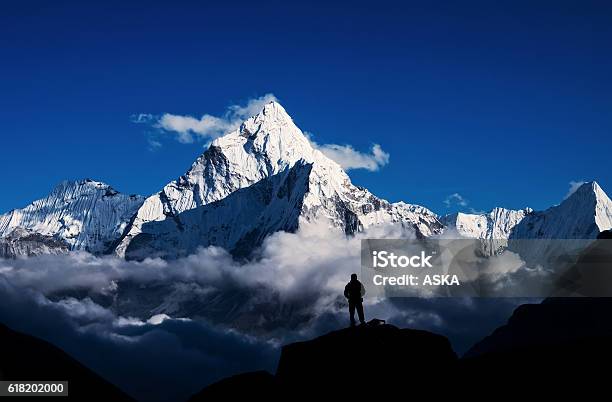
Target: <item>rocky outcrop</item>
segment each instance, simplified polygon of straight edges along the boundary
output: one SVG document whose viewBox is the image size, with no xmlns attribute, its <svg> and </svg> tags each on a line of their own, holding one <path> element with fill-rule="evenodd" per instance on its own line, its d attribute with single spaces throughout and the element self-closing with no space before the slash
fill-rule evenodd
<svg viewBox="0 0 612 402">
<path fill-rule="evenodd" d="M 300 388 L 308 385 L 327 387 L 344 382 L 361 384 L 375 382 L 395 381 L 408 377 L 425 381 L 430 377 L 431 369 L 441 374 L 445 371 L 449 371 L 457 361 L 457 357 L 446 337 L 425 331 L 409 329 L 400 329 L 392 325 L 384 324 L 349 328 L 329 333 L 313 340 L 290 344 L 283 347 L 276 375 L 281 382 Z"/>
<path fill-rule="evenodd" d="M 398 328 L 387 324 L 378 325 L 373 321 L 367 325 L 335 331 L 309 341 L 293 343 L 283 347 L 276 375 L 263 372 L 249 373 L 232 377 L 211 385 L 192 397 L 191 402 L 246 396 L 257 398 L 276 398 L 285 400 L 307 395 L 352 397 L 372 392 L 382 395 L 395 395 L 399 388 L 403 389 L 406 381 L 417 384 L 420 389 L 415 391 L 420 394 L 442 377 L 451 377 L 459 361 L 447 338 L 425 331 Z"/>
<path fill-rule="evenodd" d="M 67 253 L 70 248 L 69 244 L 63 240 L 54 236 L 45 235 L 23 228 L 17 227 L 5 237 L 0 237 L 0 258 L 15 258 L 23 256 L 35 256 L 45 254 L 60 254 Z"/>
</svg>

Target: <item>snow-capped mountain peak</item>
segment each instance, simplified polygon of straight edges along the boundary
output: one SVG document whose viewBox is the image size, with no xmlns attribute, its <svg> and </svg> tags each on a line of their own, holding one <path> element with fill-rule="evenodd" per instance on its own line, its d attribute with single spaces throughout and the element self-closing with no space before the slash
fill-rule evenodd
<svg viewBox="0 0 612 402">
<path fill-rule="evenodd" d="M 462 236 L 470 238 L 495 239 L 593 239 L 602 231 L 612 229 L 612 201 L 595 181 L 584 184 L 559 204 L 543 211 L 534 211 L 529 208 L 521 210 L 510 210 L 502 208 L 495 208 L 491 212 L 483 214 L 470 214 L 458 213 L 445 216 L 442 220 L 445 225 L 454 229 Z"/>
<path fill-rule="evenodd" d="M 32 203 L 24 208 L 13 210 L 0 216 L 0 237 L 7 237 L 17 229 L 26 229 L 34 233 L 46 236 L 51 236 L 63 241 L 72 249 L 82 249 L 97 253 L 105 252 L 121 234 L 131 217 L 144 201 L 143 197 L 135 195 L 125 195 L 120 193 L 107 184 L 89 179 L 75 181 L 63 181 L 54 188 L 49 195 Z"/>
<path fill-rule="evenodd" d="M 544 211 L 532 213 L 512 230 L 512 238 L 576 239 L 594 239 L 602 231 L 612 228 L 612 201 L 596 182 L 592 181 L 584 184 L 560 204 Z"/>
<path fill-rule="evenodd" d="M 440 231 L 442 226 L 433 213 L 425 208 L 398 204 L 394 206 L 351 184 L 349 177 L 339 165 L 316 149 L 278 102 L 270 102 L 264 106 L 262 111 L 242 123 L 239 128 L 213 141 L 210 146 L 194 163 L 185 175 L 167 185 L 158 193 L 148 198 L 140 209 L 116 251 L 118 255 L 126 255 L 129 247 L 133 250 L 144 243 L 161 245 L 160 237 L 167 236 L 167 241 L 177 245 L 194 245 L 194 240 L 185 238 L 191 227 L 198 227 L 199 244 L 203 246 L 212 244 L 232 249 L 246 237 L 255 237 L 261 241 L 262 236 L 253 236 L 253 229 L 265 227 L 268 233 L 275 230 L 295 230 L 303 220 L 327 219 L 332 227 L 351 233 L 369 226 L 392 221 L 412 227 L 426 235 Z M 263 185 L 240 193 L 243 200 L 256 196 L 254 203 L 260 205 L 259 215 L 250 217 L 249 222 L 237 222 L 231 229 L 221 222 L 206 229 L 216 234 L 208 236 L 200 232 L 209 224 L 196 219 L 205 219 L 200 215 L 186 212 L 225 200 L 239 190 L 247 189 L 263 181 L 268 181 L 267 194 L 262 196 Z M 281 205 L 270 201 L 261 206 L 260 197 L 271 200 L 278 190 L 283 194 L 291 193 L 292 205 Z M 297 214 L 290 214 L 273 208 L 297 208 Z M 170 230 L 168 224 L 160 225 L 154 223 L 169 220 L 176 230 Z M 281 225 L 278 216 L 291 217 L 292 221 L 283 220 Z M 304 183 L 305 187 L 296 187 L 294 183 Z M 137 236 L 141 240 L 130 245 Z M 299 195 L 290 191 L 303 191 Z M 252 247 L 256 247 L 258 242 L 253 242 Z"/>
<path fill-rule="evenodd" d="M 293 165 L 300 160 L 313 161 L 313 149 L 309 141 L 278 102 L 273 101 L 265 105 L 261 112 L 242 123 L 240 128 L 214 140 L 207 152 L 212 155 L 205 154 L 198 160 L 204 166 L 197 166 L 197 161 L 191 169 L 196 171 L 196 179 L 207 168 L 208 156 L 212 156 L 216 153 L 222 154 L 230 164 L 234 177 L 240 180 L 234 184 L 239 188 L 265 177 L 275 174 Z M 219 193 L 218 196 L 222 198 L 225 194 Z"/>
<path fill-rule="evenodd" d="M 514 210 L 497 207 L 487 213 L 465 213 L 459 212 L 442 217 L 442 222 L 447 226 L 456 230 L 458 234 L 464 237 L 482 239 L 507 239 L 510 235 L 514 227 L 527 215 L 533 211 L 529 208 Z"/>
<path fill-rule="evenodd" d="M 571 199 L 573 203 L 590 203 L 594 203 L 595 215 L 595 223 L 599 231 L 607 230 L 612 228 L 612 202 L 608 196 L 599 185 L 596 181 L 594 181 L 585 183 L 576 190 L 567 200 Z"/>
</svg>

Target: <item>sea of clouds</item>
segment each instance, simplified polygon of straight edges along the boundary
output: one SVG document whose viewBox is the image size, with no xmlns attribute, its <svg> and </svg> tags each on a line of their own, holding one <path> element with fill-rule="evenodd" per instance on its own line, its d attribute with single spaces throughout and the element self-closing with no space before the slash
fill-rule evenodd
<svg viewBox="0 0 612 402">
<path fill-rule="evenodd" d="M 360 241 L 365 238 L 399 238 L 413 235 L 398 226 L 378 227 L 350 238 L 331 230 L 325 224 L 303 224 L 296 233 L 279 232 L 267 238 L 255 260 L 236 262 L 225 250 L 215 247 L 202 248 L 194 255 L 176 260 L 147 259 L 143 261 L 127 261 L 111 256 L 96 256 L 81 252 L 0 261 L 0 321 L 12 328 L 50 341 L 138 399 L 154 401 L 185 399 L 209 383 L 236 373 L 262 369 L 274 372 L 282 344 L 309 338 L 347 326 L 349 317 L 341 293 L 351 274 L 360 270 Z M 414 298 L 389 299 L 365 296 L 366 319 L 376 317 L 398 326 L 426 329 L 448 336 L 458 352 L 462 352 L 507 319 L 516 306 L 526 299 Z"/>
</svg>

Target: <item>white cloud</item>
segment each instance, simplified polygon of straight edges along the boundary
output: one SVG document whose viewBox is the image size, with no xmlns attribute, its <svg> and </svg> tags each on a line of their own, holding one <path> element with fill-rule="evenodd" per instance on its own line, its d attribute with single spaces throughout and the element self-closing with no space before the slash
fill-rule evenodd
<svg viewBox="0 0 612 402">
<path fill-rule="evenodd" d="M 356 169 L 365 169 L 371 171 L 377 171 L 389 162 L 390 155 L 382 149 L 379 144 L 373 144 L 371 148 L 371 153 L 367 154 L 356 150 L 350 145 L 325 144 L 321 145 L 314 143 L 315 147 L 328 157 L 341 165 L 343 169 L 347 170 Z"/>
<path fill-rule="evenodd" d="M 303 223 L 296 233 L 277 232 L 265 240 L 258 260 L 242 263 L 233 260 L 231 255 L 219 247 L 201 248 L 197 253 L 177 260 L 147 259 L 140 261 L 128 261 L 111 256 L 95 256 L 85 252 L 75 252 L 65 255 L 46 255 L 15 260 L 0 260 L 0 278 L 5 278 L 17 287 L 34 289 L 46 295 L 54 294 L 72 289 L 86 289 L 97 294 L 109 295 L 121 287 L 121 283 L 132 282 L 144 285 L 164 283 L 168 284 L 193 282 L 205 287 L 200 289 L 204 295 L 211 290 L 229 290 L 236 287 L 252 289 L 264 287 L 271 289 L 282 299 L 302 298 L 306 294 L 325 294 L 332 296 L 339 295 L 351 273 L 360 267 L 360 242 L 363 237 L 385 237 L 396 238 L 410 236 L 410 232 L 398 225 L 381 226 L 349 238 L 339 231 L 330 231 L 326 222 Z M 190 293 L 194 293 L 194 289 L 184 288 Z"/>
<path fill-rule="evenodd" d="M 276 100 L 275 96 L 269 93 L 258 98 L 251 99 L 244 105 L 233 105 L 229 106 L 223 116 L 218 117 L 209 114 L 205 114 L 198 118 L 192 116 L 180 115 L 165 113 L 156 121 L 155 126 L 165 131 L 173 133 L 176 135 L 178 141 L 182 143 L 192 143 L 196 139 L 202 139 L 209 140 L 227 133 L 239 127 L 243 121 L 261 111 L 265 104 Z"/>
<path fill-rule="evenodd" d="M 313 139 L 314 135 L 309 132 L 304 132 L 312 147 L 321 151 L 324 155 L 338 163 L 344 170 L 359 169 L 365 169 L 371 171 L 377 171 L 388 163 L 390 158 L 390 154 L 384 151 L 379 144 L 372 144 L 370 155 L 356 150 L 350 145 L 324 144 L 319 144 Z"/>
<path fill-rule="evenodd" d="M 141 113 L 137 114 L 134 114 L 130 116 L 130 121 L 137 124 L 147 124 L 151 122 L 155 118 L 152 114 L 146 113 Z"/>
<path fill-rule="evenodd" d="M 269 93 L 259 97 L 248 100 L 244 105 L 230 105 L 221 117 L 205 114 L 198 118 L 191 116 L 166 113 L 160 116 L 144 113 L 131 116 L 131 121 L 140 124 L 150 124 L 163 133 L 171 133 L 179 142 L 187 144 L 203 139 L 208 145 L 212 139 L 223 135 L 239 127 L 243 121 L 260 112 L 267 103 L 278 100 L 274 95 Z M 318 149 L 325 155 L 339 164 L 346 170 L 357 169 L 365 169 L 371 171 L 377 171 L 389 162 L 390 155 L 382 149 L 379 144 L 373 144 L 369 153 L 357 151 L 350 145 L 325 144 L 319 145 L 311 139 L 311 134 L 304 132 L 311 142 L 312 146 Z M 160 148 L 162 144 L 159 140 L 159 133 L 149 133 L 148 145 L 151 152 Z"/>
<path fill-rule="evenodd" d="M 153 152 L 156 151 L 162 147 L 162 143 L 156 139 L 152 137 L 149 137 L 147 141 L 148 141 L 148 149 Z"/>
<path fill-rule="evenodd" d="M 468 200 L 464 198 L 461 194 L 457 193 L 453 193 L 446 197 L 446 199 L 442 202 L 447 206 L 445 207 L 449 208 L 453 206 L 465 207 L 469 204 Z"/>
<path fill-rule="evenodd" d="M 569 184 L 569 188 L 568 192 L 565 196 L 564 199 L 566 199 L 570 197 L 576 190 L 584 184 L 587 182 L 585 181 L 570 181 Z"/>
<path fill-rule="evenodd" d="M 176 400 L 186 400 L 205 385 L 240 372 L 266 369 L 272 372 L 275 368 L 278 350 L 268 342 L 201 321 L 171 318 L 163 315 L 155 315 L 146 320 L 118 315 L 116 311 L 103 306 L 86 297 L 80 300 L 70 297 L 58 300 L 48 298 L 33 289 L 18 288 L 0 274 L 0 321 L 14 330 L 37 336 L 57 346 L 138 400 L 157 402 Z"/>
</svg>

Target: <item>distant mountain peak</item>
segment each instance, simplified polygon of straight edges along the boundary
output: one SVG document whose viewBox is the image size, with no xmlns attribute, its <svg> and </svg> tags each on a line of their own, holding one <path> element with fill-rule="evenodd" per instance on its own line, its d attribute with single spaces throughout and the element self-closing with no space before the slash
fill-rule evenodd
<svg viewBox="0 0 612 402">
<path fill-rule="evenodd" d="M 103 182 L 94 180 L 89 178 L 78 180 L 63 180 L 54 187 L 50 194 L 51 195 L 57 195 L 69 194 L 72 196 L 89 194 L 93 194 L 98 192 L 103 191 L 105 196 L 112 196 L 121 194 L 111 186 Z"/>
<path fill-rule="evenodd" d="M 547 209 L 530 214 L 513 229 L 512 237 L 518 239 L 540 238 L 549 239 L 594 239 L 602 231 L 612 228 L 612 201 L 594 180 L 583 184 L 560 204 Z"/>
<path fill-rule="evenodd" d="M 13 210 L 0 216 L 0 237 L 8 236 L 16 229 L 26 229 L 34 233 L 45 236 L 52 236 L 64 242 L 69 248 L 77 250 L 85 250 L 97 253 L 105 252 L 119 238 L 130 219 L 143 202 L 144 197 L 119 193 L 108 184 L 90 179 L 66 180 L 61 182 L 45 197 L 35 201 L 23 208 Z"/>
<path fill-rule="evenodd" d="M 586 198 L 593 199 L 599 202 L 609 202 L 610 199 L 603 189 L 599 185 L 596 181 L 591 181 L 589 182 L 585 182 L 572 193 L 564 202 L 572 198 Z"/>
<path fill-rule="evenodd" d="M 594 239 L 602 231 L 612 229 L 612 201 L 600 186 L 594 181 L 584 183 L 559 204 L 542 211 L 533 211 L 530 207 L 522 210 L 510 210 L 502 208 L 495 208 L 488 213 L 470 214 L 460 212 L 444 216 L 441 220 L 447 226 L 454 229 L 461 235 L 468 238 L 495 239 L 536 239 L 540 238 L 549 239 Z"/>
<path fill-rule="evenodd" d="M 610 199 L 603 189 L 599 185 L 596 181 L 589 181 L 591 182 L 586 182 L 581 185 L 572 193 L 563 200 L 560 204 L 553 207 L 552 208 L 560 207 L 565 205 L 567 207 L 571 205 L 587 205 L 606 204 L 611 203 Z"/>
<path fill-rule="evenodd" d="M 588 181 L 590 182 L 585 182 L 583 183 L 575 189 L 572 193 L 568 195 L 565 199 L 566 200 L 570 198 L 582 195 L 596 194 L 599 188 L 600 188 L 598 184 L 594 181 Z"/>
<path fill-rule="evenodd" d="M 453 214 L 447 215 L 441 219 L 445 225 L 456 230 L 459 235 L 469 238 L 490 239 L 507 239 L 510 235 L 514 227 L 526 216 L 532 212 L 531 208 L 527 208 L 519 210 L 514 210 L 497 207 L 486 213 L 469 213 L 457 212 Z"/>
</svg>

